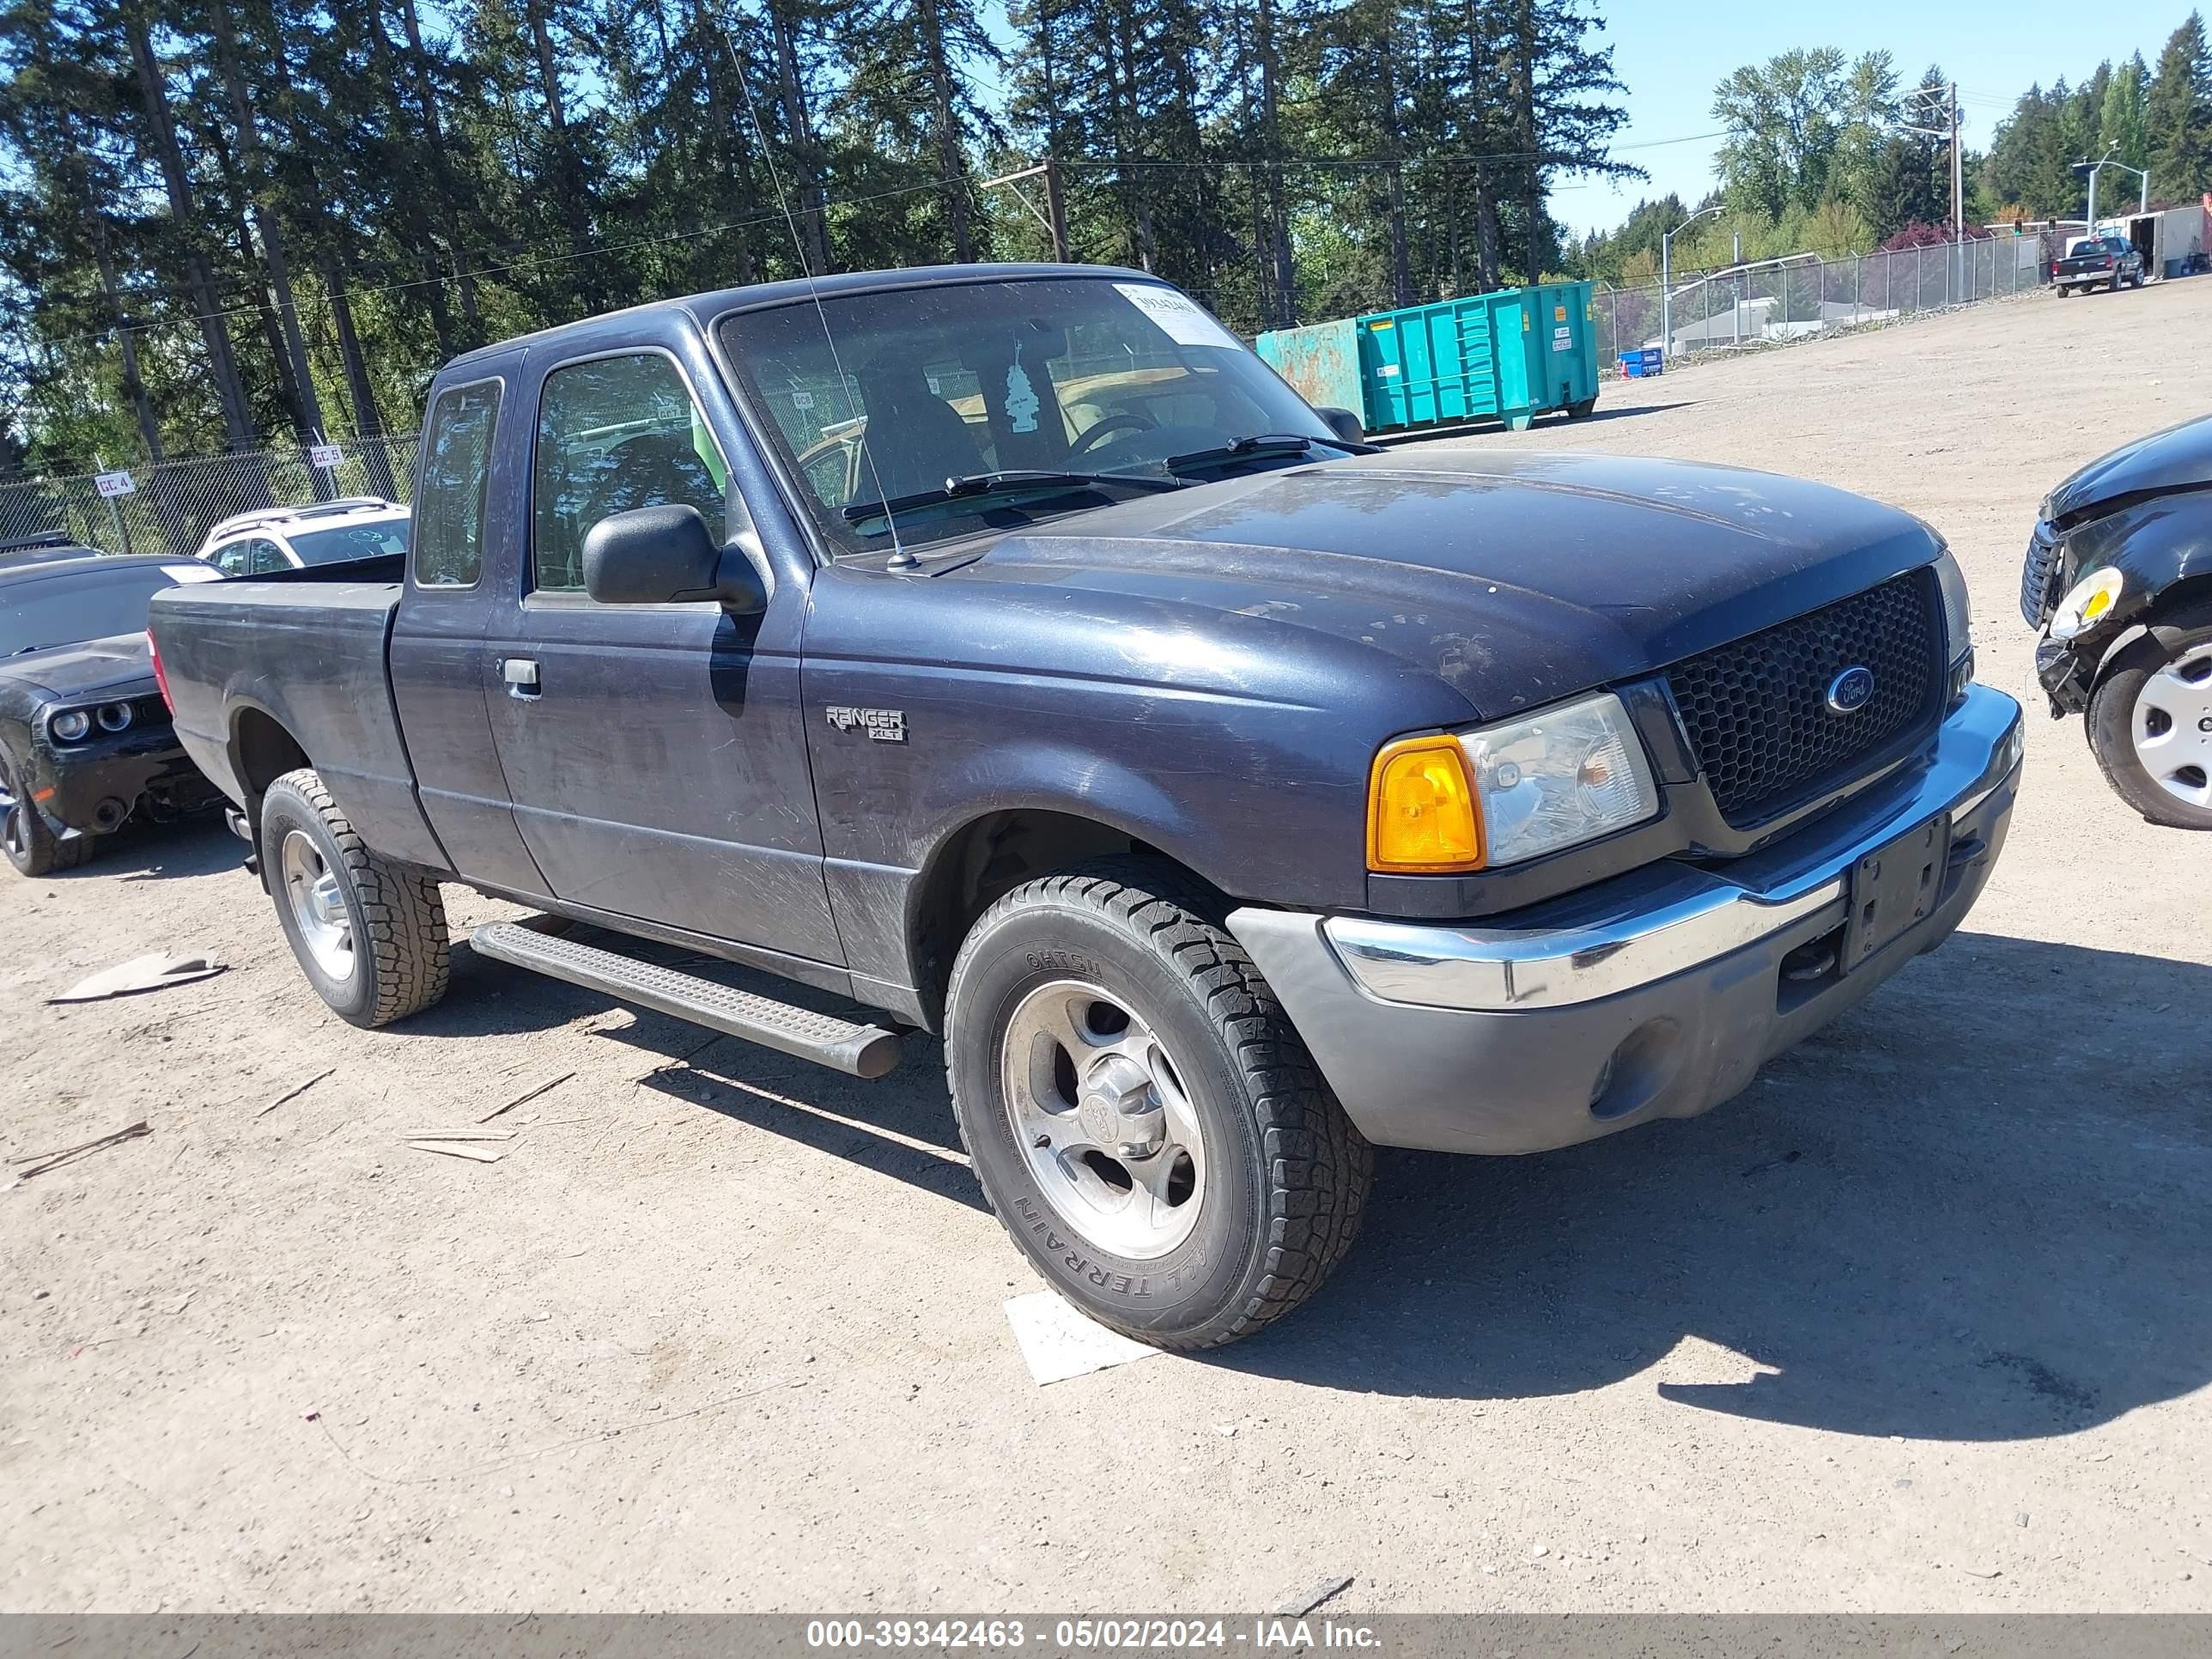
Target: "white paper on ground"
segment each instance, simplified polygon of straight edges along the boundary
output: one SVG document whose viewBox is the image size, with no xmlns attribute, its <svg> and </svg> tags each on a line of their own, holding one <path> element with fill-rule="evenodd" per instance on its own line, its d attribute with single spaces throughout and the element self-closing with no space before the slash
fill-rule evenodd
<svg viewBox="0 0 2212 1659">
<path fill-rule="evenodd" d="M 1040 1386 L 1157 1356 L 1161 1352 L 1112 1331 L 1089 1319 L 1054 1292 L 1039 1291 L 1006 1299 L 1003 1304 L 1018 1345 L 1036 1382 Z"/>
<path fill-rule="evenodd" d="M 1154 284 L 1117 283 L 1114 287 L 1178 344 L 1239 349 L 1239 342 L 1197 303 L 1178 291 Z"/>
</svg>

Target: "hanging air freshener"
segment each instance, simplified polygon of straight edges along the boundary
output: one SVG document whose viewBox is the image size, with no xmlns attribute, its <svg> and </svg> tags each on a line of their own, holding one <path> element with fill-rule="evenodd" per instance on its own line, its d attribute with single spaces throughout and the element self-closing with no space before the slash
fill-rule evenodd
<svg viewBox="0 0 2212 1659">
<path fill-rule="evenodd" d="M 1005 407 L 1013 432 L 1018 434 L 1032 433 L 1037 429 L 1040 402 L 1030 380 L 1020 361 L 1021 347 L 1018 343 L 1015 349 L 1015 358 L 1006 375 Z"/>
</svg>

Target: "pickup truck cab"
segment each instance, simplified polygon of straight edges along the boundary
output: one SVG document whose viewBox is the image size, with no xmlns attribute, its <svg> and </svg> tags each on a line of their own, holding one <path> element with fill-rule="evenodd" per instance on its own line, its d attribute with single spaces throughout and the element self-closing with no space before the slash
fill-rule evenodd
<svg viewBox="0 0 2212 1659">
<path fill-rule="evenodd" d="M 1087 267 L 963 266 L 771 284 L 652 305 L 495 346 L 451 362 L 431 388 L 407 559 L 163 595 L 152 627 L 185 744 L 234 801 L 306 977 L 349 1021 L 380 1024 L 425 1008 L 447 985 L 444 882 L 526 902 L 559 921 L 477 928 L 471 948 L 863 1075 L 887 1068 L 906 1028 L 942 1032 L 954 1111 L 986 1196 L 1039 1272 L 1096 1318 L 1162 1346 L 1205 1347 L 1253 1331 L 1308 1296 L 1348 1246 L 1368 1196 L 1371 1144 L 1522 1154 L 1710 1108 L 1958 926 L 2002 849 L 2019 775 L 2018 706 L 1972 682 L 1965 587 L 1939 537 L 1911 516 L 1830 489 L 1733 469 L 1522 453 L 1380 453 L 1349 441 L 1186 296 L 1143 273 Z M 772 970 L 878 1011 L 838 1020 L 588 944 L 559 919 Z"/>
</svg>

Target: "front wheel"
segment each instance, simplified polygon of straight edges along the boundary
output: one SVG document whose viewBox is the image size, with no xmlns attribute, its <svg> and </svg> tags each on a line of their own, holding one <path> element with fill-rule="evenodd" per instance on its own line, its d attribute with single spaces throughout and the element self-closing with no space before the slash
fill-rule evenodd
<svg viewBox="0 0 2212 1659">
<path fill-rule="evenodd" d="M 2212 605 L 2180 611 L 2121 650 L 2099 682 L 2087 710 L 2087 739 L 2108 781 L 2120 797 L 2153 823 L 2179 828 L 2212 830 Z"/>
<path fill-rule="evenodd" d="M 1241 945 L 1213 920 L 1211 901 L 1163 865 L 1129 860 L 1030 882 L 1000 898 L 974 925 L 957 955 L 948 992 L 945 1053 L 955 1116 L 987 1198 L 1018 1245 L 1058 1292 L 1100 1322 L 1157 1346 L 1194 1351 L 1234 1341 L 1290 1311 L 1321 1285 L 1357 1234 L 1370 1180 L 1371 1152 L 1321 1080 L 1294 1030 Z"/>
<path fill-rule="evenodd" d="M 55 835 L 27 794 L 15 781 L 15 775 L 5 757 L 0 755 L 0 848 L 18 873 L 33 878 L 75 868 L 91 857 L 94 839 L 88 832 L 64 840 Z"/>
<path fill-rule="evenodd" d="M 349 1023 L 363 1027 L 381 1026 L 428 1007 L 445 995 L 450 969 L 449 933 L 438 883 L 395 865 L 368 849 L 313 770 L 302 769 L 277 778 L 262 799 L 259 839 L 263 871 L 288 940 L 304 974 L 328 1006 Z"/>
</svg>

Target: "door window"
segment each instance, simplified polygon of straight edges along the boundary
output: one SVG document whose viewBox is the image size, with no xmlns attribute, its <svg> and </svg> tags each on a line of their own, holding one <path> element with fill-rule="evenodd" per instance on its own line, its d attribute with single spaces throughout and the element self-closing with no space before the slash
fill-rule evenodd
<svg viewBox="0 0 2212 1659">
<path fill-rule="evenodd" d="M 279 573 L 291 568 L 289 562 L 275 543 L 266 539 L 258 538 L 248 544 L 249 552 L 247 572 L 248 575 L 264 575 Z"/>
<path fill-rule="evenodd" d="M 645 506 L 687 504 L 696 507 L 718 540 L 726 534 L 727 466 L 674 361 L 658 352 L 641 352 L 571 363 L 550 373 L 544 383 L 532 480 L 532 561 L 536 591 L 552 592 L 582 591 L 582 542 L 592 526 L 614 514 Z"/>
<path fill-rule="evenodd" d="M 414 575 L 417 586 L 466 587 L 476 584 L 482 571 L 485 501 L 501 387 L 499 380 L 490 380 L 449 388 L 441 394 L 431 410 L 422 471 L 415 489 Z"/>
<path fill-rule="evenodd" d="M 223 546 L 212 556 L 211 562 L 225 577 L 240 576 L 246 571 L 252 543 L 246 541 L 235 541 Z"/>
</svg>

